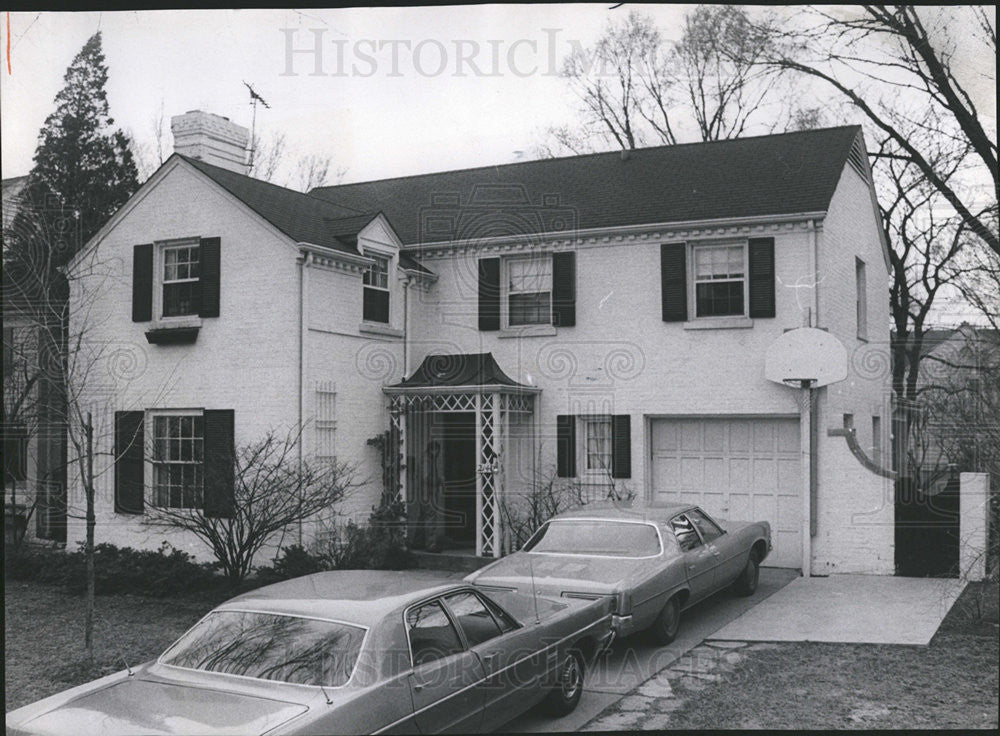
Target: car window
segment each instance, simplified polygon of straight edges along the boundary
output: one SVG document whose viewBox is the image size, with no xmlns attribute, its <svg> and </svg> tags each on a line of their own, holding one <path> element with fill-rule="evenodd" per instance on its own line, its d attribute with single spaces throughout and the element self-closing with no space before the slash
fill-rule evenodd
<svg viewBox="0 0 1000 736">
<path fill-rule="evenodd" d="M 350 678 L 359 655 L 365 632 L 363 628 L 333 621 L 257 612 L 233 611 L 217 611 L 211 613 L 188 631 L 159 659 L 161 663 L 185 668 L 298 684 L 334 687 L 344 685 Z"/>
<path fill-rule="evenodd" d="M 701 540 L 691 521 L 683 514 L 671 519 L 670 523 L 674 534 L 680 546 L 683 551 L 688 551 L 696 548 L 702 544 Z"/>
<path fill-rule="evenodd" d="M 434 601 L 412 609 L 407 613 L 406 620 L 410 642 L 412 659 L 414 666 L 419 666 L 464 650 L 456 630 L 438 601 Z"/>
<path fill-rule="evenodd" d="M 691 510 L 687 515 L 700 532 L 706 544 L 718 539 L 723 533 L 721 529 L 710 519 L 702 512 L 698 510 Z"/>
<path fill-rule="evenodd" d="M 470 647 L 476 646 L 497 637 L 502 633 L 495 619 L 476 595 L 470 592 L 460 592 L 445 597 L 445 602 L 458 621 Z"/>
<path fill-rule="evenodd" d="M 485 604 L 494 615 L 503 633 L 506 633 L 515 629 L 519 626 L 515 620 L 495 602 L 487 596 L 483 595 L 481 597 Z"/>
<path fill-rule="evenodd" d="M 658 555 L 661 551 L 659 535 L 655 526 L 650 523 L 623 522 L 607 520 L 561 519 L 549 522 L 542 526 L 523 547 L 523 551 L 617 557 L 638 557 Z"/>
</svg>

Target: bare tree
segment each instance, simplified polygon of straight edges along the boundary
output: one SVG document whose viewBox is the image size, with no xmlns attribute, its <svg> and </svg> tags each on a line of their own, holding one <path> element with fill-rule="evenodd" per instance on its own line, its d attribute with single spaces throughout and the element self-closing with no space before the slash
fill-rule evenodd
<svg viewBox="0 0 1000 736">
<path fill-rule="evenodd" d="M 995 72 L 991 62 L 983 74 L 984 80 L 962 78 L 954 59 L 960 43 L 975 50 L 968 57 L 996 60 L 995 20 L 983 6 L 957 6 L 945 8 L 868 5 L 855 9 L 812 8 L 804 12 L 804 28 L 787 31 L 765 63 L 773 68 L 791 71 L 822 81 L 849 101 L 892 146 L 885 146 L 881 154 L 911 162 L 961 217 L 969 230 L 996 252 L 1000 253 L 995 214 L 997 205 L 998 181 L 996 133 L 978 107 L 969 83 L 985 82 L 995 96 Z M 954 142 L 972 151 L 962 176 L 955 177 L 948 161 L 934 155 L 942 141 Z M 955 29 L 961 29 L 962 39 L 954 37 Z M 985 197 L 983 187 L 993 190 Z"/>
<path fill-rule="evenodd" d="M 144 181 L 162 165 L 165 160 L 169 157 L 171 150 L 168 140 L 168 127 L 165 113 L 164 100 L 161 98 L 159 107 L 149 120 L 148 131 L 149 138 L 130 135 L 131 146 L 138 170 L 140 181 Z"/>
<path fill-rule="evenodd" d="M 590 49 L 578 48 L 565 60 L 562 75 L 581 104 L 579 128 L 567 126 L 549 128 L 549 141 L 536 150 L 542 156 L 563 150 L 580 153 L 611 145 L 630 150 L 646 144 L 675 144 L 694 137 L 702 142 L 732 138 L 753 130 L 766 132 L 792 128 L 799 120 L 815 125 L 815 119 L 799 115 L 797 101 L 777 70 L 759 64 L 769 53 L 774 21 L 766 17 L 753 24 L 744 8 L 737 6 L 698 6 L 687 14 L 682 38 L 675 44 L 666 42 L 650 17 L 632 10 L 624 20 L 611 20 L 597 43 Z"/>
<path fill-rule="evenodd" d="M 201 487 L 184 488 L 191 502 L 182 508 L 153 503 L 143 521 L 150 526 L 190 532 L 207 545 L 232 583 L 242 581 L 251 570 L 255 555 L 276 536 L 291 526 L 308 520 L 323 512 L 328 512 L 357 486 L 353 467 L 344 462 L 300 463 L 297 455 L 301 432 L 293 432 L 282 438 L 271 432 L 262 439 L 235 450 L 230 458 L 217 458 L 218 462 L 207 463 L 203 489 L 227 487 L 231 482 L 220 474 L 232 474 L 232 498 L 224 499 L 221 508 L 198 496 L 203 492 Z M 151 463 L 159 460 L 154 446 Z"/>
</svg>

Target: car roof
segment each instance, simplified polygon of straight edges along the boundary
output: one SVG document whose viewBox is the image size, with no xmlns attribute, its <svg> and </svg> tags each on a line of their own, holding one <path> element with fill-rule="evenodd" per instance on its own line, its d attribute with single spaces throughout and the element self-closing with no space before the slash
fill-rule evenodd
<svg viewBox="0 0 1000 736">
<path fill-rule="evenodd" d="M 255 589 L 223 603 L 217 609 L 248 609 L 279 613 L 327 618 L 369 626 L 374 624 L 385 615 L 416 601 L 461 587 L 469 587 L 462 580 L 423 570 L 389 571 L 365 570 L 344 570 L 311 574 Z"/>
<path fill-rule="evenodd" d="M 627 520 L 664 521 L 679 513 L 695 508 L 693 504 L 667 504 L 662 506 L 634 508 L 610 502 L 600 502 L 583 505 L 560 513 L 554 516 L 551 520 L 560 520 L 578 518 L 596 518 L 614 520 Z"/>
</svg>

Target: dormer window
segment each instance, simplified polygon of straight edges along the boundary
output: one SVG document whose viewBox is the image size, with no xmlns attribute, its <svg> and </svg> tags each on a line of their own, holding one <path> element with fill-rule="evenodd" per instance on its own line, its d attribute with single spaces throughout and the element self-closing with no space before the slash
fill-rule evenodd
<svg viewBox="0 0 1000 736">
<path fill-rule="evenodd" d="M 199 314 L 200 304 L 200 249 L 197 244 L 163 247 L 162 298 L 162 317 L 166 318 Z"/>
<path fill-rule="evenodd" d="M 389 273 L 390 257 L 374 253 L 366 252 L 366 256 L 374 261 L 363 274 L 363 320 L 389 324 Z"/>
</svg>

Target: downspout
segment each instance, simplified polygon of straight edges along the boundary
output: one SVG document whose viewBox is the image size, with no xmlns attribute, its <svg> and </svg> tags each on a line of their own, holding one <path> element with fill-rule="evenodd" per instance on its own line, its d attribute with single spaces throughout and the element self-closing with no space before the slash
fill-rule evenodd
<svg viewBox="0 0 1000 736">
<path fill-rule="evenodd" d="M 306 348 L 308 324 L 307 315 L 308 280 L 308 269 L 312 262 L 313 254 L 307 252 L 301 261 L 300 270 L 300 316 L 299 334 L 298 419 L 298 460 L 300 469 L 304 463 L 304 421 L 306 410 Z M 303 524 L 301 519 L 298 523 L 298 545 L 303 545 Z"/>
<path fill-rule="evenodd" d="M 409 349 L 408 351 L 409 331 L 408 295 L 412 277 L 408 274 L 404 276 L 403 283 L 404 288 L 403 297 L 403 336 L 402 379 L 405 379 L 409 374 L 408 365 Z"/>
</svg>

